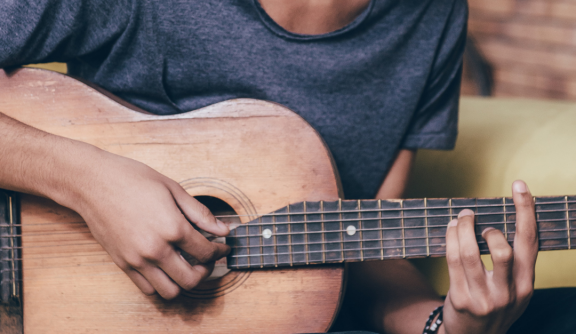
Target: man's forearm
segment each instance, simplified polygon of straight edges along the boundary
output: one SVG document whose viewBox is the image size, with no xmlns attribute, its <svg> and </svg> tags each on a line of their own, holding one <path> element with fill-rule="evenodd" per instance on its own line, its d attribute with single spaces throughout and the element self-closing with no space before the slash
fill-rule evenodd
<svg viewBox="0 0 576 334">
<path fill-rule="evenodd" d="M 50 134 L 31 127 L 0 113 L 0 174 L 0 188 L 29 193 L 51 198 L 64 205 L 70 205 L 68 198 L 74 198 L 74 191 L 81 179 L 81 173 L 87 169 L 88 162 L 98 156 L 98 149 L 90 145 Z"/>
<path fill-rule="evenodd" d="M 369 329 L 373 331 L 398 334 L 420 334 L 431 311 L 443 302 L 420 272 L 408 260 L 387 260 L 362 263 L 351 263 L 349 269 L 349 287 L 347 291 L 348 297 L 354 306 L 354 311 L 363 312 L 355 315 L 363 323 L 369 325 Z"/>
</svg>

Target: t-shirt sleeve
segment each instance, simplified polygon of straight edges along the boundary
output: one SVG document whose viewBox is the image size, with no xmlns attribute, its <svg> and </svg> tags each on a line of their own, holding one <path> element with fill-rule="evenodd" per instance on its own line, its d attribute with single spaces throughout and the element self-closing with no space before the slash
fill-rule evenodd
<svg viewBox="0 0 576 334">
<path fill-rule="evenodd" d="M 424 90 L 401 147 L 409 149 L 437 149 L 446 150 L 453 149 L 457 138 L 458 113 L 463 55 L 466 39 L 468 8 L 465 0 L 455 0 L 453 7 L 448 18 L 436 53 L 434 62 Z"/>
<path fill-rule="evenodd" d="M 4 68 L 32 63 L 38 63 L 58 61 L 65 62 L 73 58 L 90 54 L 111 46 L 116 39 L 120 38 L 128 23 L 133 9 L 132 0 L 9 0 L 0 2 L 0 68 Z"/>
</svg>

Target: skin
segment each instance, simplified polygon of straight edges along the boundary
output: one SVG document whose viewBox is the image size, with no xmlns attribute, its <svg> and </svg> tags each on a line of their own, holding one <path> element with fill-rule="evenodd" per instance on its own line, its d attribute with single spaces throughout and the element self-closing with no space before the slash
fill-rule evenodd
<svg viewBox="0 0 576 334">
<path fill-rule="evenodd" d="M 488 245 L 494 265 L 494 271 L 487 271 L 482 262 L 474 231 L 474 219 L 472 210 L 463 210 L 456 219 L 450 222 L 446 237 L 450 287 L 446 300 L 442 301 L 422 275 L 406 260 L 379 261 L 350 264 L 347 290 L 342 312 L 337 320 L 336 329 L 361 329 L 379 332 L 402 334 L 421 333 L 431 310 L 444 303 L 444 323 L 438 331 L 442 334 L 504 334 L 525 310 L 533 293 L 534 271 L 538 247 L 537 230 L 532 197 L 524 181 L 515 181 L 512 190 L 517 214 L 517 232 L 512 250 L 501 231 L 490 228 L 485 229 L 482 234 Z M 402 150 L 398 155 L 378 194 L 390 195 L 377 198 L 401 198 L 410 172 L 415 155 L 413 151 Z"/>
<path fill-rule="evenodd" d="M 286 30 L 294 33 L 311 35 L 328 33 L 339 29 L 354 21 L 354 19 L 364 11 L 369 4 L 370 0 L 292 0 L 288 1 L 284 0 L 259 0 L 262 7 L 275 22 Z"/>
<path fill-rule="evenodd" d="M 145 294 L 157 293 L 167 299 L 175 298 L 182 289 L 190 290 L 209 274 L 215 260 L 226 255 L 228 246 L 209 242 L 190 226 L 189 221 L 214 235 L 225 236 L 229 231 L 205 207 L 185 192 L 177 183 L 136 161 L 111 154 L 90 145 L 45 133 L 18 122 L 0 113 L 0 187 L 47 197 L 79 213 L 86 221 L 92 233 L 119 266 Z M 533 203 L 529 192 L 522 181 L 516 181 L 513 188 L 518 222 L 514 249 L 510 249 L 499 230 L 486 230 L 483 234 L 493 255 L 494 271 L 488 271 L 483 267 L 473 233 L 473 217 L 464 210 L 456 221 L 451 222 L 447 232 L 447 256 L 450 273 L 451 286 L 445 302 L 445 323 L 440 328 L 440 333 L 504 333 L 524 310 L 532 294 L 537 244 Z M 427 282 L 409 262 L 401 260 L 352 264 L 345 304 L 351 306 L 349 321 L 359 321 L 371 330 L 389 333 L 421 333 L 430 311 L 443 303 Z M 349 23 L 366 8 L 370 0 L 261 0 L 262 6 L 276 22 L 290 31 L 306 34 L 318 34 L 336 30 Z M 379 190 L 377 198 L 401 198 L 415 155 L 414 151 L 401 150 L 394 164 Z M 191 266 L 179 254 L 180 248 L 199 260 L 199 265 Z"/>
<path fill-rule="evenodd" d="M 214 218 L 207 208 L 186 193 L 180 185 L 141 163 L 103 151 L 93 146 L 40 131 L 0 114 L 0 188 L 9 189 L 47 197 L 77 212 L 84 218 L 97 241 L 103 246 L 117 264 L 145 294 L 159 293 L 163 298 L 170 299 L 176 297 L 182 289 L 190 290 L 210 273 L 215 260 L 226 255 L 229 250 L 228 246 L 209 242 L 190 225 L 189 221 L 194 223 L 200 228 L 223 237 L 229 232 L 228 228 Z M 180 256 L 179 248 L 195 257 L 201 264 L 192 266 Z"/>
</svg>

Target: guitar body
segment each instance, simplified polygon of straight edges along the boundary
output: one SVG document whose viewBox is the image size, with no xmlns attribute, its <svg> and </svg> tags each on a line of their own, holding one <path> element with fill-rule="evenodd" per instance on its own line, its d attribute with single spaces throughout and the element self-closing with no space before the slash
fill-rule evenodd
<svg viewBox="0 0 576 334">
<path fill-rule="evenodd" d="M 229 204 L 245 223 L 258 216 L 299 201 L 337 200 L 340 192 L 337 173 L 329 153 L 319 135 L 298 115 L 277 104 L 247 99 L 228 101 L 180 115 L 160 116 L 148 114 L 67 76 L 43 70 L 21 69 L 8 75 L 0 70 L 0 111 L 22 122 L 50 133 L 89 143 L 107 151 L 140 161 L 182 184 L 191 195 L 216 197 Z M 24 333 L 119 333 L 146 332 L 197 333 L 264 332 L 269 333 L 322 332 L 328 329 L 338 310 L 344 278 L 344 267 L 340 265 L 300 268 L 233 271 L 218 279 L 207 282 L 171 301 L 143 295 L 95 240 L 79 215 L 46 199 L 21 194 L 23 295 Z"/>
</svg>

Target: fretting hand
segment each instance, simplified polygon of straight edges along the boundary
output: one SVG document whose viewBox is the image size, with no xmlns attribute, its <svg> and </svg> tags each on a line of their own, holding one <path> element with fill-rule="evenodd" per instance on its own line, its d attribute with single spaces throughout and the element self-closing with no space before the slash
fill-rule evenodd
<svg viewBox="0 0 576 334">
<path fill-rule="evenodd" d="M 513 185 L 513 198 L 516 209 L 516 232 L 514 240 L 514 248 L 511 248 L 501 231 L 490 227 L 481 232 L 488 245 L 493 263 L 493 271 L 487 271 L 481 260 L 474 230 L 474 218 L 472 210 L 463 210 L 456 219 L 450 222 L 446 235 L 447 257 L 450 279 L 450 288 L 444 304 L 444 324 L 440 327 L 441 331 L 447 334 L 504 334 L 525 310 L 533 293 L 534 275 L 538 246 L 538 238 L 533 199 L 525 183 L 517 180 Z"/>
</svg>

